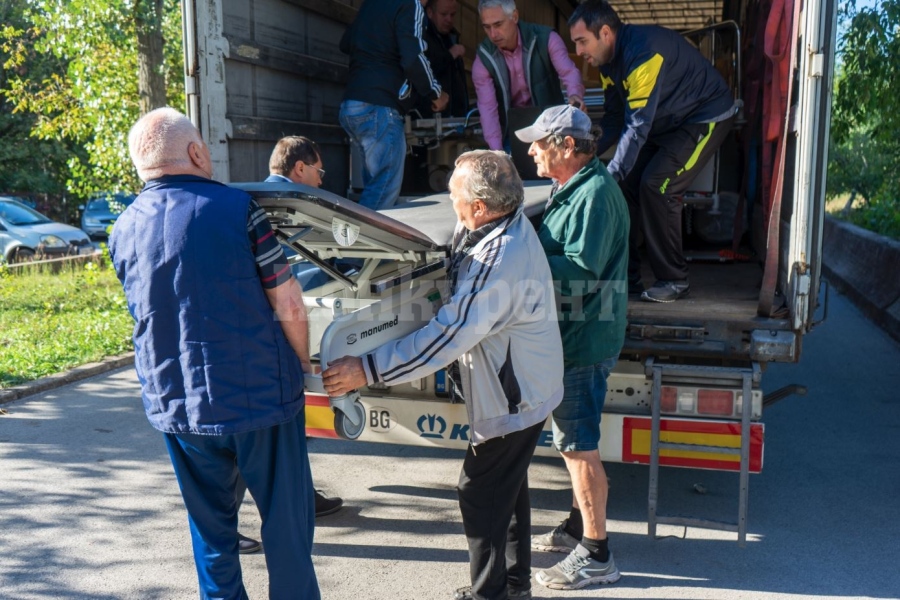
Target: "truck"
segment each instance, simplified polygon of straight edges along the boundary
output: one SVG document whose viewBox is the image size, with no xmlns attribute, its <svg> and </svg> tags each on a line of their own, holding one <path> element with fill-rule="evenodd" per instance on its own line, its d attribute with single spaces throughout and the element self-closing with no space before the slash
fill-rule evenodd
<svg viewBox="0 0 900 600">
<path fill-rule="evenodd" d="M 765 440 L 764 408 L 803 387 L 797 385 L 764 395 L 760 384 L 768 363 L 800 361 L 803 339 L 827 312 L 827 291 L 820 279 L 826 170 L 837 14 L 834 0 L 634 0 L 613 4 L 625 23 L 661 25 L 682 32 L 721 70 L 743 108 L 735 132 L 684 197 L 685 248 L 690 263 L 691 296 L 668 305 L 629 300 L 626 342 L 608 384 L 600 450 L 603 460 L 648 464 L 648 535 L 654 539 L 659 523 L 735 531 L 742 546 L 747 538 L 750 475 L 762 471 Z M 421 195 L 422 181 L 433 190 L 440 189 L 455 154 L 477 144 L 477 116 L 453 124 L 434 117 L 406 121 L 412 151 L 406 170 L 420 173 L 419 182 L 404 180 L 404 196 L 395 208 L 378 212 L 363 210 L 351 200 L 359 185 L 358 164 L 337 116 L 348 74 L 348 57 L 339 51 L 339 42 L 362 0 L 183 0 L 183 15 L 187 112 L 210 148 L 216 178 L 247 190 L 265 207 L 276 232 L 291 252 L 296 275 L 321 270 L 330 276 L 325 284 L 306 291 L 312 352 L 323 368 L 331 357 L 362 353 L 421 326 L 440 308 L 453 214 L 446 194 Z M 365 388 L 351 397 L 328 399 L 316 377 L 307 378 L 307 435 L 388 443 L 464 448 L 469 442 L 465 408 L 448 397 L 445 371 L 403 386 Z M 701 517 L 664 515 L 658 510 L 660 466 L 732 471 L 738 479 L 736 519 L 725 523 Z M 270 151 L 281 136 L 294 134 L 317 140 L 327 172 L 322 190 L 287 184 L 262 184 Z M 517 0 L 521 19 L 551 26 L 570 44 L 566 22 L 577 0 Z M 457 24 L 469 69 L 482 33 L 475 0 L 460 0 Z M 538 216 L 549 192 L 547 182 L 527 181 L 526 212 Z M 603 114 L 596 70 L 583 66 L 590 115 Z M 548 426 L 537 447 L 537 455 L 555 455 Z M 335 267 L 342 260 L 356 266 L 348 270 Z"/>
</svg>

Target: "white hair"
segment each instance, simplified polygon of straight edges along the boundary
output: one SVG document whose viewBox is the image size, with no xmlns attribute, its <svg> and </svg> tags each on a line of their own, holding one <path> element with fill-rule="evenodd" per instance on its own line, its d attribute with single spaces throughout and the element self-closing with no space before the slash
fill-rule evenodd
<svg viewBox="0 0 900 600">
<path fill-rule="evenodd" d="M 524 191 L 521 179 L 510 156 L 503 151 L 483 150 L 473 150 L 461 154 L 455 162 L 454 176 L 458 178 L 463 198 L 469 205 L 476 199 L 481 199 L 489 212 L 498 215 L 505 215 L 517 209 L 524 202 Z M 463 171 L 468 167 L 468 172 Z"/>
<path fill-rule="evenodd" d="M 142 180 L 147 180 L 144 174 L 172 168 L 188 167 L 192 166 L 189 150 L 190 143 L 203 144 L 201 134 L 188 118 L 178 111 L 169 107 L 154 109 L 142 117 L 131 129 L 128 138 L 130 156 Z"/>
<path fill-rule="evenodd" d="M 516 8 L 515 0 L 479 0 L 478 7 L 478 12 L 480 15 L 483 10 L 492 8 L 501 7 L 505 15 L 508 17 L 512 16 Z"/>
</svg>

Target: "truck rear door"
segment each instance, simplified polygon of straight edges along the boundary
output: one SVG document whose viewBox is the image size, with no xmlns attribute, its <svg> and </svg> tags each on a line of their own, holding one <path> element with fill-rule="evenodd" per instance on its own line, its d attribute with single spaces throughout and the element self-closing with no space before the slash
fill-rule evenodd
<svg viewBox="0 0 900 600">
<path fill-rule="evenodd" d="M 327 171 L 323 188 L 343 194 L 348 180 L 348 155 L 344 132 L 338 124 L 338 112 L 348 72 L 348 59 L 337 47 L 345 29 L 356 14 L 355 8 L 339 2 L 291 2 L 283 0 L 183 0 L 182 5 L 184 36 L 186 93 L 189 117 L 200 129 L 210 148 L 214 169 L 214 178 L 223 182 L 260 180 L 268 171 L 268 160 L 275 142 L 285 135 L 303 135 L 318 142 Z"/>
<path fill-rule="evenodd" d="M 782 257 L 779 276 L 786 290 L 794 331 L 808 331 L 813 322 L 821 271 L 822 239 L 825 193 L 825 183 L 832 98 L 836 23 L 836 9 L 834 0 L 820 0 L 801 3 L 795 44 L 797 53 L 794 101 L 788 123 L 788 147 L 782 219 Z"/>
</svg>

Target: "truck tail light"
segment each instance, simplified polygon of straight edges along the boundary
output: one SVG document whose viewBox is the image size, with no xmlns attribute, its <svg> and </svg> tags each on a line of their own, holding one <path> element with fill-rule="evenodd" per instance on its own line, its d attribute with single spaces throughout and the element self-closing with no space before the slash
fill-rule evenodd
<svg viewBox="0 0 900 600">
<path fill-rule="evenodd" d="M 679 384 L 672 382 L 666 382 L 660 389 L 660 409 L 662 414 L 683 417 L 694 417 L 740 419 L 742 413 L 743 395 L 740 388 L 733 388 L 721 387 L 716 388 L 687 384 Z M 755 388 L 751 393 L 751 420 L 759 420 L 762 415 L 762 392 Z"/>
<path fill-rule="evenodd" d="M 699 389 L 697 396 L 697 414 L 713 416 L 732 416 L 734 413 L 734 392 L 727 390 L 705 389 Z"/>
<path fill-rule="evenodd" d="M 669 386 L 663 386 L 661 389 L 661 412 L 675 413 L 677 410 L 677 389 Z"/>
</svg>

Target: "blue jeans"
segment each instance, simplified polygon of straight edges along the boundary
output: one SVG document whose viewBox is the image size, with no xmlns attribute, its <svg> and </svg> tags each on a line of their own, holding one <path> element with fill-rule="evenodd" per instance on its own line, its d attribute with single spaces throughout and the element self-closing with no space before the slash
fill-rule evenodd
<svg viewBox="0 0 900 600">
<path fill-rule="evenodd" d="M 552 425 L 554 445 L 559 452 L 566 452 L 598 450 L 600 440 L 600 424 L 607 388 L 607 381 L 610 371 L 616 363 L 617 358 L 610 358 L 591 365 L 580 367 L 566 367 L 564 373 L 564 396 L 562 401 L 552 414 Z"/>
<path fill-rule="evenodd" d="M 295 418 L 276 426 L 231 435 L 163 434 L 187 510 L 202 600 L 215 598 L 246 599 L 238 551 L 236 486 L 240 476 L 244 479 L 256 503 L 262 519 L 261 533 L 269 577 L 269 596 L 270 600 L 319 599 L 320 595 L 311 555 L 314 525 L 314 499 L 305 438 L 305 415 L 302 409 Z"/>
<path fill-rule="evenodd" d="M 347 100 L 341 103 L 339 117 L 340 123 L 349 135 L 352 142 L 360 147 L 364 158 L 363 171 L 363 183 L 364 187 L 359 204 L 374 210 L 392 207 L 400 194 L 406 155 L 406 140 L 404 130 L 404 120 L 397 110 L 354 100 Z"/>
</svg>

